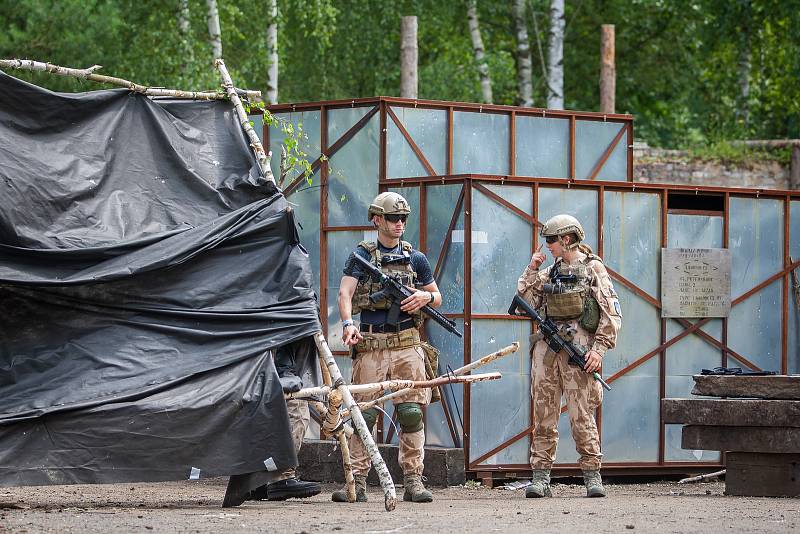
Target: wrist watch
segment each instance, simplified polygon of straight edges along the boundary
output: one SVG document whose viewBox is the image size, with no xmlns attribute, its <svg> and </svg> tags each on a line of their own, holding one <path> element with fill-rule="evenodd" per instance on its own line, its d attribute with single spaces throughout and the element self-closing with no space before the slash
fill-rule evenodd
<svg viewBox="0 0 800 534">
<path fill-rule="evenodd" d="M 354 324 L 353 320 L 351 319 L 347 319 L 349 320 L 344 320 L 342 323 L 342 327 L 343 329 L 347 327 L 348 326 L 353 326 Z"/>
</svg>

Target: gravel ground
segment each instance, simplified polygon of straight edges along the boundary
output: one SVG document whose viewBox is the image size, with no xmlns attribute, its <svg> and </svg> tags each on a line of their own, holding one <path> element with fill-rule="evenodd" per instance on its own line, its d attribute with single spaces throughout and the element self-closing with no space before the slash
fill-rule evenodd
<svg viewBox="0 0 800 534">
<path fill-rule="evenodd" d="M 395 512 L 384 512 L 380 488 L 370 488 L 371 502 L 348 505 L 330 502 L 330 492 L 336 488 L 327 484 L 322 494 L 311 499 L 280 502 L 248 502 L 238 508 L 222 509 L 220 504 L 225 491 L 226 479 L 150 484 L 130 484 L 0 488 L 0 532 L 99 532 L 185 532 L 190 533 L 239 532 L 321 533 L 330 531 L 381 533 L 491 532 L 495 531 L 559 533 L 641 532 L 766 533 L 800 532 L 800 499 L 731 497 L 723 495 L 725 483 L 717 482 L 682 485 L 672 482 L 606 485 L 609 495 L 607 499 L 585 499 L 582 485 L 554 484 L 552 499 L 524 499 L 524 490 L 513 491 L 480 487 L 456 487 L 434 490 L 434 503 L 413 505 L 400 501 Z"/>
</svg>

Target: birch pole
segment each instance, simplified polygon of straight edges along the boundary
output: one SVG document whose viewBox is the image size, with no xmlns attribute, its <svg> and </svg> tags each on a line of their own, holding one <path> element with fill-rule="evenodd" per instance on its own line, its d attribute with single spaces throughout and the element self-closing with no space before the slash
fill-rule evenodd
<svg viewBox="0 0 800 534">
<path fill-rule="evenodd" d="M 353 424 L 369 454 L 380 481 L 384 494 L 386 511 L 391 511 L 395 509 L 397 500 L 394 484 L 385 462 L 382 458 L 358 406 L 346 385 L 339 369 L 322 333 L 317 333 L 314 338 L 320 355 L 324 360 L 327 368 L 330 373 L 333 385 L 341 392 L 344 406 L 350 413 Z"/>
<path fill-rule="evenodd" d="M 416 16 L 403 16 L 401 20 L 401 72 L 400 97 L 415 99 L 418 97 L 418 41 L 417 35 L 418 23 Z"/>
<path fill-rule="evenodd" d="M 468 0 L 468 7 L 467 11 L 468 23 L 473 49 L 475 59 L 480 79 L 482 98 L 485 103 L 491 104 L 493 100 L 491 80 L 489 74 L 489 69 L 485 57 L 485 50 L 481 36 L 477 11 L 477 0 Z"/>
<path fill-rule="evenodd" d="M 277 0 L 268 0 L 267 5 L 268 23 L 266 38 L 268 67 L 267 70 L 267 85 L 266 89 L 267 101 L 270 104 L 277 104 L 278 99 L 278 17 Z"/>
<path fill-rule="evenodd" d="M 401 391 L 406 392 L 412 389 L 427 389 L 453 383 L 468 383 L 501 379 L 502 375 L 498 372 L 464 376 L 453 376 L 447 375 L 423 381 L 404 380 L 400 379 L 364 384 L 354 384 L 341 386 L 348 390 L 351 394 L 356 393 L 361 394 L 381 392 L 387 390 L 395 392 Z M 342 388 L 324 385 L 310 388 L 304 388 L 292 393 L 285 393 L 286 400 L 302 400 L 319 397 L 327 397 Z"/>
<path fill-rule="evenodd" d="M 615 113 L 615 84 L 616 80 L 615 59 L 615 29 L 614 25 L 606 24 L 601 25 L 601 65 L 600 88 L 600 112 L 612 114 Z"/>
<path fill-rule="evenodd" d="M 517 351 L 519 347 L 519 342 L 515 342 L 510 345 L 483 357 L 469 364 L 454 370 L 444 376 L 454 376 L 459 377 L 467 374 L 476 368 L 490 363 L 505 356 Z M 365 410 L 386 402 L 401 395 L 407 394 L 410 388 L 396 391 L 377 399 L 359 404 L 360 410 Z M 344 413 L 342 417 L 347 417 L 348 413 Z"/>
<path fill-rule="evenodd" d="M 254 130 L 245 111 L 241 101 L 234 87 L 233 83 L 222 58 L 215 59 L 215 64 L 219 71 L 223 82 L 223 86 L 227 94 L 234 106 L 241 125 L 250 141 L 250 145 L 255 153 L 262 175 L 269 180 L 275 183 L 274 177 L 270 167 L 269 157 L 265 152 L 260 140 Z"/>
<path fill-rule="evenodd" d="M 548 67 L 547 84 L 548 88 L 547 107 L 550 109 L 564 109 L 563 87 L 564 83 L 563 58 L 563 47 L 565 24 L 565 19 L 564 0 L 551 0 L 550 11 L 550 24 L 548 58 Z"/>
<path fill-rule="evenodd" d="M 61 76 L 80 78 L 96 82 L 119 86 L 147 96 L 163 96 L 175 98 L 201 100 L 225 100 L 229 99 L 227 94 L 215 91 L 209 91 L 201 92 L 172 89 L 154 88 L 117 77 L 101 75 L 94 73 L 103 67 L 97 65 L 84 69 L 78 69 L 60 66 L 48 63 L 30 60 L 10 59 L 0 59 L 0 68 L 23 70 L 35 72 L 45 72 Z M 252 100 L 261 99 L 261 91 L 242 91 L 237 89 L 237 91 Z"/>
<path fill-rule="evenodd" d="M 182 75 L 186 76 L 189 65 L 193 65 L 194 59 L 193 50 L 191 45 L 190 28 L 190 13 L 188 0 L 179 0 L 177 18 L 181 47 L 181 63 L 180 70 Z"/>
<path fill-rule="evenodd" d="M 517 46 L 516 50 L 519 100 L 521 106 L 526 107 L 533 107 L 532 86 L 532 67 L 531 54 L 527 29 L 526 16 L 526 0 L 514 0 L 512 6 L 512 14 L 515 26 Z"/>
<path fill-rule="evenodd" d="M 221 32 L 218 8 L 216 0 L 206 0 L 207 6 L 207 22 L 209 34 L 209 40 L 211 44 L 213 57 L 215 60 L 222 58 L 222 49 Z"/>
</svg>

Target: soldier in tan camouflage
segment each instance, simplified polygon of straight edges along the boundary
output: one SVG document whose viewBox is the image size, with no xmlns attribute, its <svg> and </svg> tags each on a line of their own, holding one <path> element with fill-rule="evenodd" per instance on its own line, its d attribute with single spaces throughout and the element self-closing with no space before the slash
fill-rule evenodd
<svg viewBox="0 0 800 534">
<path fill-rule="evenodd" d="M 531 448 L 532 484 L 526 489 L 526 497 L 550 497 L 550 471 L 556 455 L 561 398 L 565 397 L 571 426 L 588 497 L 604 497 L 606 493 L 600 476 L 601 456 L 600 441 L 594 415 L 604 396 L 601 384 L 592 378 L 592 373 L 600 370 L 603 354 L 615 346 L 621 323 L 621 312 L 618 297 L 601 259 L 586 245 L 581 243 L 585 236 L 582 226 L 573 216 L 562 214 L 549 219 L 542 227 L 541 234 L 556 263 L 539 271 L 546 258 L 540 245 L 518 281 L 517 290 L 523 298 L 557 324 L 564 338 L 587 349 L 585 369 L 568 364 L 568 357 L 563 351 L 556 354 L 539 336 L 532 336 L 532 377 L 531 394 L 535 417 Z"/>
<path fill-rule="evenodd" d="M 419 309 L 426 305 L 439 308 L 442 301 L 427 257 L 401 239 L 410 210 L 407 200 L 395 192 L 380 193 L 369 207 L 368 218 L 378 231 L 377 242 L 361 242 L 348 259 L 340 285 L 338 304 L 343 326 L 343 343 L 355 348 L 352 378 L 352 384 L 377 382 L 389 379 L 426 380 L 425 358 L 418 331 L 422 321 Z M 430 389 L 416 389 L 394 400 L 397 419 L 400 427 L 399 462 L 404 474 L 404 501 L 432 502 L 432 495 L 422 483 L 425 438 L 423 420 L 423 409 L 430 401 Z M 400 277 L 404 284 L 416 291 L 401 303 L 401 312 L 397 323 L 388 323 L 388 309 L 391 303 L 384 299 L 374 303 L 369 297 L 383 287 L 360 270 L 352 254 L 358 254 L 380 268 L 384 273 Z M 355 478 L 357 501 L 366 502 L 366 477 L 371 467 L 369 456 L 360 438 L 353 434 L 349 441 L 351 460 Z M 380 412 L 372 408 L 361 412 L 371 430 Z M 381 395 L 374 394 L 353 395 L 358 403 L 373 400 Z M 347 502 L 346 490 L 333 492 L 332 501 Z M 351 318 L 360 313 L 360 327 L 356 326 Z"/>
</svg>

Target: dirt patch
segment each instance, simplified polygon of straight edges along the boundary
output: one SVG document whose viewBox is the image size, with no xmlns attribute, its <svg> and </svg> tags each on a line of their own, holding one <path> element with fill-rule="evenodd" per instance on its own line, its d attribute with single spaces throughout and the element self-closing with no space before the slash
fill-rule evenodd
<svg viewBox="0 0 800 534">
<path fill-rule="evenodd" d="M 585 499 L 583 486 L 555 483 L 553 499 L 524 499 L 524 490 L 513 491 L 480 487 L 456 487 L 434 490 L 434 503 L 413 505 L 400 501 L 394 512 L 384 512 L 380 488 L 370 488 L 370 503 L 339 504 L 330 502 L 330 493 L 336 486 L 326 484 L 324 493 L 311 499 L 280 502 L 249 502 L 237 508 L 224 509 L 220 507 L 226 484 L 224 478 L 191 482 L 12 488 L 0 488 L 0 532 L 198 532 L 244 532 L 319 533 L 332 531 L 378 533 L 493 532 L 640 532 L 769 533 L 796 532 L 800 526 L 800 499 L 753 498 L 724 496 L 724 483 L 718 482 L 682 485 L 672 482 L 633 484 L 606 484 L 610 496 L 605 499 Z"/>
</svg>

